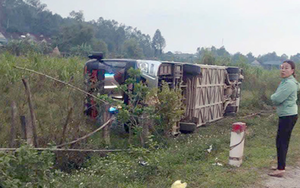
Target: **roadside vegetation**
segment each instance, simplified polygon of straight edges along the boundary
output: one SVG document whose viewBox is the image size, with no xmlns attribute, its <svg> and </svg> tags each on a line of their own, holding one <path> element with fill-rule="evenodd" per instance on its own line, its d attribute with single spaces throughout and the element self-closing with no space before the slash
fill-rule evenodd
<svg viewBox="0 0 300 188">
<path fill-rule="evenodd" d="M 257 67 L 252 67 L 245 63 L 233 64 L 243 68 L 245 79 L 243 83 L 240 111 L 236 116 L 226 118 L 199 128 L 192 134 L 181 134 L 175 137 L 166 136 L 162 131 L 151 132 L 145 147 L 141 147 L 139 134 L 138 130 L 133 134 L 129 143 L 129 135 L 124 132 L 124 128 L 117 124 L 112 124 L 111 141 L 111 146 L 107 147 L 104 143 L 100 132 L 85 140 L 70 147 L 75 148 L 98 149 L 104 148 L 115 149 L 127 149 L 131 151 L 110 153 L 104 157 L 97 154 L 82 154 L 74 153 L 62 154 L 50 152 L 38 152 L 25 145 L 22 139 L 21 124 L 16 131 L 18 138 L 15 147 L 21 147 L 15 152 L 0 152 L 0 186 L 5 187 L 128 187 L 136 188 L 145 187 L 170 187 L 173 182 L 179 179 L 188 183 L 188 187 L 244 187 L 251 186 L 260 187 L 260 173 L 266 173 L 268 168 L 276 162 L 275 139 L 277 121 L 269 97 L 275 90 L 280 80 L 277 70 L 267 70 Z M 28 81 L 30 86 L 37 120 L 38 147 L 51 147 L 62 143 L 63 127 L 71 110 L 71 119 L 68 124 L 64 142 L 71 141 L 96 129 L 99 125 L 89 122 L 83 114 L 85 94 L 79 92 L 44 77 L 14 68 L 14 66 L 25 67 L 51 76 L 71 84 L 84 90 L 83 79 L 83 67 L 86 59 L 78 57 L 65 58 L 45 56 L 30 52 L 24 56 L 17 56 L 6 53 L 0 54 L 0 72 L 2 76 L 0 82 L 0 91 L 1 95 L 0 104 L 0 146 L 4 148 L 9 147 L 10 126 L 12 121 L 11 114 L 11 102 L 16 102 L 19 116 L 29 117 L 29 109 L 22 80 L 23 77 Z M 247 126 L 245 146 L 244 162 L 240 168 L 235 168 L 227 165 L 228 161 L 231 124 L 239 121 L 245 122 Z M 292 165 L 296 160 L 300 150 L 297 146 L 300 141 L 300 128 L 297 124 L 293 134 L 287 165 Z M 219 64 L 232 65 L 229 60 L 212 59 L 212 64 Z M 159 122 L 170 129 L 170 120 Z M 163 98 L 171 92 L 166 90 L 165 95 L 157 96 Z M 173 116 L 168 114 L 168 118 Z"/>
</svg>

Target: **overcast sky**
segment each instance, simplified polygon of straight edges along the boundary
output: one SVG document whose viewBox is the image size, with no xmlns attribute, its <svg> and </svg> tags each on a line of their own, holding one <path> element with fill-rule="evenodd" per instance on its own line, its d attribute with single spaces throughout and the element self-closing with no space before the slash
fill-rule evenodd
<svg viewBox="0 0 300 188">
<path fill-rule="evenodd" d="M 100 17 L 111 20 L 113 19 L 128 26 L 136 27 L 144 33 L 153 37 L 156 29 L 160 29 L 167 45 L 164 51 L 178 51 L 190 53 L 195 53 L 198 47 L 209 47 L 214 46 L 219 48 L 223 45 L 232 54 L 238 52 L 245 54 L 251 52 L 256 56 L 275 51 L 279 55 L 286 54 L 290 56 L 300 52 L 300 0 L 41 0 L 41 2 L 47 4 L 47 8 L 54 13 L 60 14 L 63 17 L 68 17 L 71 11 L 78 11 L 82 10 L 86 21 L 96 20 Z"/>
</svg>

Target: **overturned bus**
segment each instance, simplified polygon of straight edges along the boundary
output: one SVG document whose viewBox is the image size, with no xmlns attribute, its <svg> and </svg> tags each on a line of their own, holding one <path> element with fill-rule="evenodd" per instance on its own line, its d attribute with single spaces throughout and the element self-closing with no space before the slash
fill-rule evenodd
<svg viewBox="0 0 300 188">
<path fill-rule="evenodd" d="M 88 92 L 96 92 L 102 94 L 108 94 L 113 98 L 125 101 L 124 94 L 115 92 L 114 89 L 124 82 L 128 77 L 127 71 L 132 68 L 141 70 L 141 79 L 144 79 L 149 87 L 160 87 L 163 81 L 168 83 L 171 88 L 177 86 L 181 87 L 184 100 L 183 102 L 186 107 L 185 115 L 178 124 L 179 128 L 181 132 L 191 132 L 197 127 L 222 118 L 227 114 L 237 113 L 239 109 L 241 90 L 241 85 L 243 78 L 242 70 L 237 67 L 231 67 L 210 65 L 196 64 L 178 62 L 143 60 L 119 59 L 102 59 L 102 53 L 95 53 L 89 56 L 90 60 L 85 65 L 86 84 Z M 86 107 L 86 114 L 93 118 L 97 117 L 97 110 L 95 107 L 95 101 L 91 98 L 87 96 Z"/>
</svg>

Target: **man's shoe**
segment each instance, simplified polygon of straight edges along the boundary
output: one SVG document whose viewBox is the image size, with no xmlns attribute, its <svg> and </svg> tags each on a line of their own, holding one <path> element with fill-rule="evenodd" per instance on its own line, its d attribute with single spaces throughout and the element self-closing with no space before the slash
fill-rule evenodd
<svg viewBox="0 0 300 188">
<path fill-rule="evenodd" d="M 271 168 L 269 169 L 273 170 L 277 170 L 278 169 L 277 166 L 271 166 Z"/>
<path fill-rule="evenodd" d="M 270 170 L 277 170 L 278 169 L 277 166 L 271 166 Z M 286 168 L 285 166 L 285 170 L 289 170 L 290 167 L 288 165 Z"/>
</svg>

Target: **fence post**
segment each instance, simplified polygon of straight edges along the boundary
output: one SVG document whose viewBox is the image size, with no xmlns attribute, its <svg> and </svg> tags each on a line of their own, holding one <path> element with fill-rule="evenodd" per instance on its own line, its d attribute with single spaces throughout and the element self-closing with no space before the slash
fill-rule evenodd
<svg viewBox="0 0 300 188">
<path fill-rule="evenodd" d="M 30 138 L 29 137 L 28 138 L 29 134 L 27 135 L 27 139 L 31 139 L 30 144 L 31 144 L 35 147 L 37 147 L 37 143 L 36 126 L 36 118 L 34 113 L 32 101 L 32 97 L 30 89 L 28 82 L 24 79 L 22 79 L 24 85 L 28 100 L 29 110 L 30 110 L 31 122 L 29 125 L 28 123 L 26 124 L 30 126 L 28 126 L 27 133 L 33 133 L 29 136 L 33 136 Z"/>
<path fill-rule="evenodd" d="M 22 138 L 26 140 L 27 139 L 26 124 L 26 120 L 25 116 L 20 116 L 21 126 L 22 134 Z"/>
<path fill-rule="evenodd" d="M 140 119 L 141 119 L 142 132 L 141 135 L 141 143 L 144 148 L 147 141 L 148 141 L 149 131 L 149 116 L 147 116 L 143 113 Z"/>
<path fill-rule="evenodd" d="M 104 141 L 107 146 L 110 146 L 111 145 L 110 138 L 110 127 L 111 123 L 110 123 L 103 128 L 103 133 L 102 131 L 103 135 Z M 103 121 L 104 123 L 108 121 L 109 120 L 111 116 L 109 112 L 109 106 L 108 104 L 104 104 L 105 108 L 104 107 L 103 117 Z"/>
<path fill-rule="evenodd" d="M 61 145 L 65 140 L 65 136 L 67 128 L 67 126 L 69 122 L 70 118 L 71 120 L 71 116 L 73 109 L 72 107 L 71 107 L 68 113 L 66 121 L 63 127 L 62 137 L 60 143 Z"/>
</svg>

